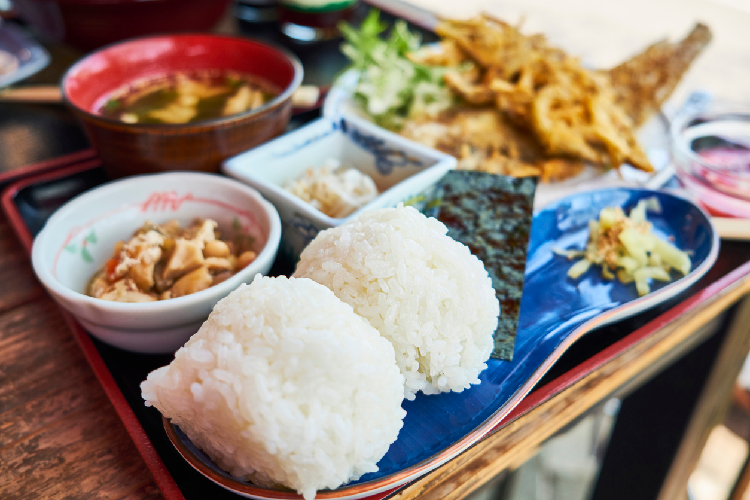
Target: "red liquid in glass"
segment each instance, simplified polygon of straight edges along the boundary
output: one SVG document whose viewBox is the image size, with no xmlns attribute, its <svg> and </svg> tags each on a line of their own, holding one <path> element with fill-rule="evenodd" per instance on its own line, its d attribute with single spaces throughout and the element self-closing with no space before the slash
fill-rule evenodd
<svg viewBox="0 0 750 500">
<path fill-rule="evenodd" d="M 695 152 L 703 159 L 713 167 L 709 169 L 702 165 L 694 163 L 693 168 L 693 173 L 683 173 L 679 177 L 683 183 L 702 205 L 715 215 L 733 217 L 750 218 L 750 192 L 745 189 L 747 180 L 750 176 L 750 150 L 719 146 L 707 148 Z"/>
</svg>

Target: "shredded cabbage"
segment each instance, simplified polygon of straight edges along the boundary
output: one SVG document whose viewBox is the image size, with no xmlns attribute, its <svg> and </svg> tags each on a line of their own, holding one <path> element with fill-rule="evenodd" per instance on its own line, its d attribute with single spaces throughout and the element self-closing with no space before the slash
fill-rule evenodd
<svg viewBox="0 0 750 500">
<path fill-rule="evenodd" d="M 360 77 L 353 96 L 376 124 L 392 130 L 398 130 L 406 119 L 427 115 L 433 116 L 453 105 L 453 95 L 443 82 L 445 68 L 422 65 L 408 60 L 406 54 L 419 48 L 421 41 L 419 34 L 410 32 L 404 20 L 396 21 L 386 39 L 380 37 L 387 28 L 386 24 L 380 22 L 379 11 L 373 8 L 358 29 L 346 23 L 341 23 L 340 28 L 345 40 L 341 50 L 351 61 L 351 67 L 359 71 Z"/>
</svg>

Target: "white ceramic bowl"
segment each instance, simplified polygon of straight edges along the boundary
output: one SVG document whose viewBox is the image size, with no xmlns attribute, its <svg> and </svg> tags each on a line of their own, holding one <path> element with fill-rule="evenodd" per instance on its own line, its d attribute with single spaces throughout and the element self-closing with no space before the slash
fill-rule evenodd
<svg viewBox="0 0 750 500">
<path fill-rule="evenodd" d="M 364 211 L 396 205 L 419 193 L 442 177 L 446 172 L 455 167 L 456 160 L 451 156 L 421 145 L 385 130 L 365 120 L 355 117 L 340 118 L 321 118 L 303 127 L 226 161 L 223 166 L 224 173 L 247 183 L 254 187 L 275 205 L 279 212 L 283 226 L 280 252 L 292 262 L 296 261 L 303 248 L 312 240 L 319 231 L 345 223 Z M 303 175 L 309 168 L 321 168 L 330 159 L 338 160 L 343 168 L 355 168 L 372 177 L 380 195 L 347 217 L 331 218 L 306 202 L 285 190 L 285 186 Z"/>
<path fill-rule="evenodd" d="M 664 114 L 657 114 L 638 129 L 637 138 L 655 169 L 654 173 L 647 173 L 626 164 L 617 169 L 605 171 L 591 165 L 585 166 L 581 173 L 572 178 L 559 182 L 539 183 L 535 191 L 534 211 L 537 212 L 547 205 L 557 200 L 583 191 L 616 187 L 658 187 L 672 176 L 670 167 L 670 151 L 669 124 Z M 360 74 L 358 70 L 349 69 L 338 77 L 328 92 L 322 107 L 322 115 L 332 119 L 340 116 L 367 121 L 371 120 L 354 98 L 354 93 L 358 83 Z"/>
<path fill-rule="evenodd" d="M 145 353 L 172 353 L 185 343 L 208 316 L 216 302 L 243 283 L 248 282 L 258 273 L 267 273 L 275 259 L 281 235 L 280 220 L 276 209 L 255 190 L 241 183 L 218 175 L 174 172 L 133 177 L 109 183 L 78 196 L 55 212 L 35 239 L 32 250 L 32 266 L 38 278 L 60 305 L 69 311 L 92 335 L 106 343 L 129 351 Z M 240 224 L 245 231 L 254 236 L 258 255 L 255 261 L 229 279 L 206 290 L 179 298 L 147 303 L 120 303 L 93 298 L 84 294 L 86 284 L 111 256 L 116 242 L 127 239 L 147 220 L 159 223 L 176 218 L 184 227 L 196 218 L 210 218 L 217 221 L 220 229 L 227 230 Z"/>
</svg>

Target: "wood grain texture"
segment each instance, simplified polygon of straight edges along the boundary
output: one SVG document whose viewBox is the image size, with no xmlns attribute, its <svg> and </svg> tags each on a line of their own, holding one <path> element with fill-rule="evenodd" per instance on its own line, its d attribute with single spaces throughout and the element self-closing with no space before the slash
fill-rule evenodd
<svg viewBox="0 0 750 500">
<path fill-rule="evenodd" d="M 3 216 L 0 220 L 0 281 L 3 285 L 0 289 L 0 312 L 4 311 L 24 302 L 40 297 L 44 294 L 43 288 L 36 279 L 29 263 L 29 258 L 17 240 L 13 231 Z"/>
<path fill-rule="evenodd" d="M 97 498 L 138 500 L 163 498 L 152 477 L 66 326 L 56 304 L 46 295 L 34 276 L 28 260 L 3 216 L 0 221 L 0 299 L 0 498 L 7 500 L 39 498 L 52 499 Z"/>
<path fill-rule="evenodd" d="M 4 218 L 0 216 L 0 500 L 104 498 L 127 500 L 159 499 L 163 497 L 52 302 L 35 279 L 27 258 Z M 597 68 L 616 64 L 634 51 L 666 35 L 680 36 L 698 19 L 708 22 L 719 35 L 677 91 L 675 102 L 680 102 L 691 89 L 710 89 L 722 98 L 750 99 L 750 88 L 746 85 L 750 64 L 737 64 L 750 54 L 745 36 L 749 16 L 706 0 L 682 0 L 615 2 L 528 0 L 450 2 L 446 0 L 409 0 L 448 14 L 466 15 L 485 9 L 514 21 L 520 15 L 527 16 L 529 30 L 547 32 L 555 43 L 585 58 L 586 63 Z M 612 394 L 631 389 L 710 333 L 716 317 L 749 289 L 745 287 L 722 296 L 714 305 L 665 328 L 536 408 L 516 419 L 448 464 L 400 491 L 396 498 L 462 498 L 496 476 L 502 470 L 516 467 L 535 451 L 542 442 Z M 8 146 L 0 156 L 0 164 L 21 166 L 53 150 L 44 146 L 54 132 L 41 133 L 23 129 L 5 138 Z M 5 109 L 21 113 L 21 105 L 5 105 Z M 72 142 L 55 138 L 55 145 Z M 16 150 L 14 156 L 7 153 L 12 145 Z"/>
<path fill-rule="evenodd" d="M 161 496 L 151 476 L 71 336 L 56 305 L 46 294 L 33 291 L 39 288 L 32 275 L 22 293 L 0 288 L 0 304 L 7 304 L 0 314 L 0 471 L 0 498 L 157 498 Z M 397 493 L 395 498 L 463 498 L 507 469 L 516 467 L 530 456 L 543 441 L 612 394 L 636 384 L 710 334 L 719 314 L 750 290 L 750 280 L 745 279 L 719 293 L 708 303 L 660 330 L 549 401 L 523 415 L 445 466 Z M 30 272 L 27 260 L 4 266 L 4 254 L 0 254 L 0 268 L 7 269 L 9 282 L 21 282 Z M 8 249 L 11 259 L 20 249 L 9 232 L 0 230 L 0 248 Z"/>
<path fill-rule="evenodd" d="M 19 247 L 10 233 L 1 229 L 5 221 L 0 220 L 0 247 L 10 251 L 0 255 L 0 268 L 7 269 L 9 283 L 28 281 L 23 293 L 0 287 L 0 303 L 6 306 L 0 313 L 0 471 L 0 498 L 118 498 L 149 499 L 161 496 L 151 476 L 69 332 L 56 305 L 35 283 L 26 260 L 4 266 L 5 255 L 18 255 Z M 552 399 L 510 423 L 448 464 L 396 494 L 396 498 L 463 498 L 507 469 L 516 467 L 535 451 L 543 441 L 615 392 L 624 390 L 678 356 L 711 332 L 718 315 L 750 290 L 750 280 L 745 279 L 719 293 L 702 307 L 682 316 Z"/>
</svg>

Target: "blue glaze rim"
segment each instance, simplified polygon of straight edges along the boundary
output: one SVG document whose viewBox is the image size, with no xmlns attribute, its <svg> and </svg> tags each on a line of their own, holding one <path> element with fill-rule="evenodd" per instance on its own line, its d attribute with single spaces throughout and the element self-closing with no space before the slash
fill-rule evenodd
<svg viewBox="0 0 750 500">
<path fill-rule="evenodd" d="M 340 131 L 350 138 L 352 142 L 373 156 L 376 168 L 381 175 L 387 176 L 391 174 L 395 168 L 408 166 L 425 167 L 424 162 L 415 157 L 410 155 L 402 148 L 397 148 L 389 146 L 390 141 L 375 134 L 367 133 L 355 124 L 349 124 L 347 118 L 341 117 L 330 121 L 330 127 L 320 133 L 292 146 L 288 149 L 274 154 L 276 158 L 286 157 L 327 137 L 336 132 Z"/>
</svg>

